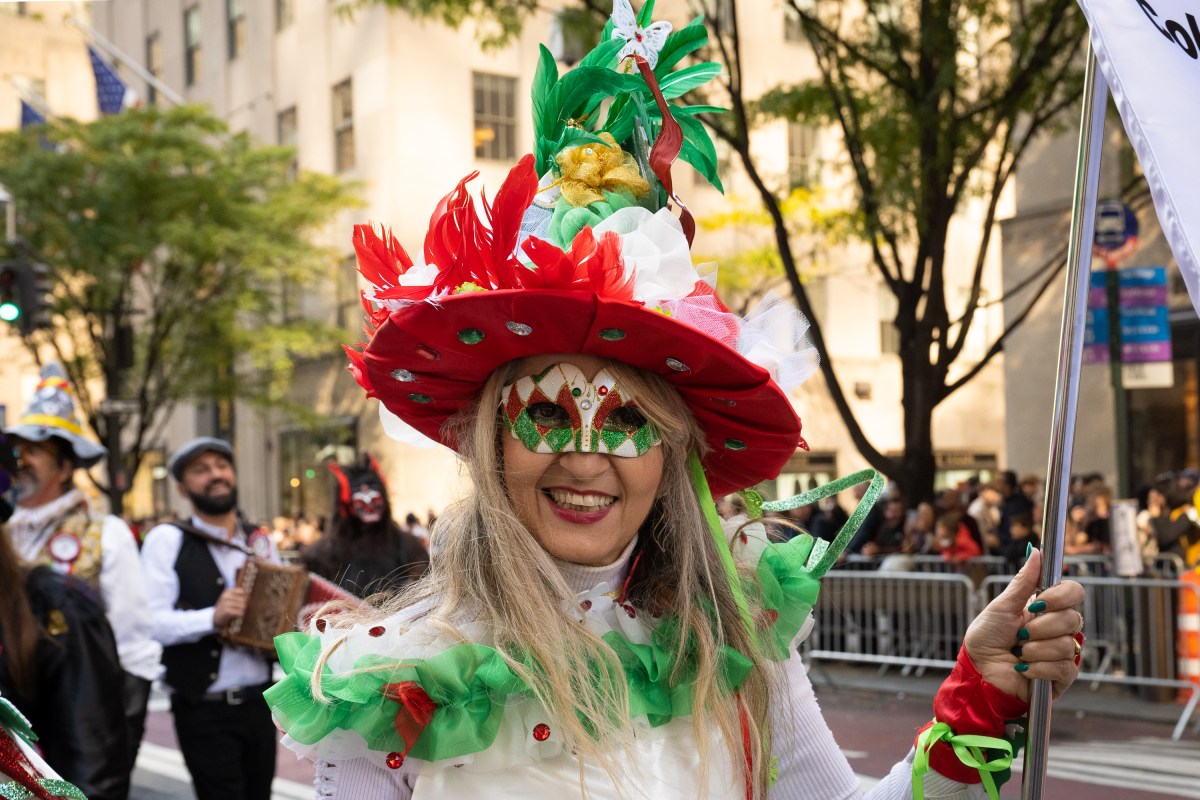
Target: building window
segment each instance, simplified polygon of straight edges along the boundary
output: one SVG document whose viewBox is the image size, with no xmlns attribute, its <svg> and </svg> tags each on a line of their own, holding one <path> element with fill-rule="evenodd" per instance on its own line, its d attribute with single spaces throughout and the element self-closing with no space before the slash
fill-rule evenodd
<svg viewBox="0 0 1200 800">
<path fill-rule="evenodd" d="M 355 167 L 355 159 L 352 88 L 352 79 L 346 79 L 332 88 L 332 109 L 335 151 L 335 168 L 338 173 Z"/>
<path fill-rule="evenodd" d="M 229 60 L 234 60 L 245 52 L 246 42 L 246 21 L 245 0 L 226 0 L 227 34 L 227 55 Z"/>
<path fill-rule="evenodd" d="M 161 81 L 163 72 L 163 60 L 160 33 L 156 32 L 146 37 L 145 50 L 146 69 L 156 81 Z M 147 103 L 151 105 L 156 104 L 158 93 L 155 81 L 147 81 Z"/>
<path fill-rule="evenodd" d="M 282 31 L 291 25 L 294 21 L 294 0 L 275 0 L 275 13 L 276 31 Z"/>
<path fill-rule="evenodd" d="M 806 37 L 799 16 L 791 6 L 784 8 L 784 27 L 783 25 L 784 39 L 786 42 L 799 43 L 806 41 Z"/>
<path fill-rule="evenodd" d="M 282 146 L 294 148 L 289 177 L 294 179 L 298 171 L 298 123 L 296 106 L 293 106 L 278 113 L 277 118 L 277 143 Z"/>
<path fill-rule="evenodd" d="M 359 327 L 363 314 L 358 281 L 357 258 L 352 255 L 345 258 L 339 263 L 336 278 L 335 296 L 337 305 L 336 312 L 336 323 L 338 327 L 353 331 Z"/>
<path fill-rule="evenodd" d="M 514 78 L 483 73 L 473 73 L 475 156 L 482 159 L 510 160 L 516 157 L 516 82 Z"/>
<path fill-rule="evenodd" d="M 814 128 L 801 122 L 791 121 L 788 125 L 788 180 L 790 189 L 811 187 L 815 181 L 816 173 L 816 132 Z"/>
<path fill-rule="evenodd" d="M 199 77 L 201 66 L 202 30 L 200 8 L 197 6 L 193 6 L 184 11 L 185 75 L 185 82 L 187 86 L 194 86 Z"/>
<path fill-rule="evenodd" d="M 891 290 L 885 285 L 880 285 L 878 291 L 879 329 L 880 333 L 880 353 L 886 355 L 899 355 L 901 346 L 899 331 L 895 324 L 895 320 L 898 313 L 898 300 Z"/>
</svg>

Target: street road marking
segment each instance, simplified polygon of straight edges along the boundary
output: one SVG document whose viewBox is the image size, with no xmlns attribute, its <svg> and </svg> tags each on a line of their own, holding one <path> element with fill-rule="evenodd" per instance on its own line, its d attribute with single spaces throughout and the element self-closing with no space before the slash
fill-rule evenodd
<svg viewBox="0 0 1200 800">
<path fill-rule="evenodd" d="M 180 782 L 190 786 L 192 782 L 180 751 L 147 742 L 143 742 L 139 750 L 136 767 L 148 772 Z M 314 791 L 312 786 L 276 777 L 272 784 L 272 800 L 311 800 Z"/>
<path fill-rule="evenodd" d="M 1105 742 L 1051 743 L 1046 773 L 1052 777 L 1089 784 L 1160 792 L 1182 798 L 1200 798 L 1200 752 L 1194 742 L 1176 742 L 1148 737 L 1130 741 Z M 1020 772 L 1024 766 L 1019 758 L 1013 762 L 1014 772 Z"/>
</svg>

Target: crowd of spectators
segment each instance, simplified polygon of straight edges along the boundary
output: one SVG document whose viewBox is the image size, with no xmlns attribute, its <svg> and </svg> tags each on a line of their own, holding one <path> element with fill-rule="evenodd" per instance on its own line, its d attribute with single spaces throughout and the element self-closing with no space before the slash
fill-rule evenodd
<svg viewBox="0 0 1200 800">
<path fill-rule="evenodd" d="M 1045 484 L 1041 476 L 1004 470 L 987 481 L 978 475 L 952 488 L 941 489 L 934 498 L 909 503 L 894 484 L 889 483 L 846 550 L 847 557 L 874 557 L 884 568 L 907 569 L 905 556 L 936 555 L 956 566 L 978 556 L 1000 556 L 1015 570 L 1024 560 L 1030 546 L 1041 547 Z M 1163 474 L 1137 491 L 1137 538 L 1143 556 L 1150 559 L 1161 552 L 1177 554 L 1188 567 L 1200 564 L 1200 517 L 1195 509 L 1199 471 L 1186 469 Z M 1064 534 L 1064 553 L 1069 556 L 1108 555 L 1112 547 L 1111 520 L 1115 493 L 1099 473 L 1072 476 Z M 835 497 L 786 512 L 787 521 L 819 538 L 833 540 L 849 515 Z M 725 499 L 721 511 L 727 517 L 743 510 L 738 497 Z M 782 537 L 793 535 L 794 529 L 778 524 L 774 533 Z M 854 491 L 856 503 L 867 487 L 861 483 Z"/>
</svg>

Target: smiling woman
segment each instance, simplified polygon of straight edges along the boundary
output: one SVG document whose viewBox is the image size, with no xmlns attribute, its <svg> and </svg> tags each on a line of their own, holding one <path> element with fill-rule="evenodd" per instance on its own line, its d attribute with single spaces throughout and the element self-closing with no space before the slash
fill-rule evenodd
<svg viewBox="0 0 1200 800">
<path fill-rule="evenodd" d="M 644 524 L 660 488 L 664 459 L 657 430 L 635 403 L 636 385 L 648 383 L 610 361 L 613 372 L 626 371 L 626 380 L 618 381 L 603 360 L 585 356 L 551 355 L 522 359 L 511 368 L 523 377 L 503 388 L 501 410 L 509 436 L 503 438 L 503 473 L 506 492 L 520 522 L 551 556 L 570 563 L 601 567 L 616 561 Z"/>
<path fill-rule="evenodd" d="M 671 192 L 671 164 L 679 155 L 715 180 L 708 157 L 713 144 L 686 109 L 665 102 L 715 74 L 713 64 L 671 68 L 707 40 L 699 21 L 676 34 L 617 0 L 618 26 L 609 26 L 596 50 L 560 79 L 552 56 L 544 51 L 533 83 L 537 153 L 520 160 L 480 215 L 464 181 L 437 206 L 420 256 L 413 260 L 390 234 L 359 225 L 354 237 L 370 318 L 368 343 L 350 352 L 353 373 L 380 408 L 388 433 L 419 432 L 461 453 L 471 486 L 465 498 L 443 514 L 432 534 L 430 573 L 380 608 L 357 614 L 326 607 L 308 631 L 276 640 L 286 678 L 266 693 L 288 745 L 317 761 L 316 796 L 472 800 L 482 797 L 721 798 L 826 800 L 859 796 L 859 782 L 824 725 L 796 647 L 809 625 L 821 577 L 846 545 L 865 509 L 823 550 L 806 533 L 784 543 L 770 541 L 757 521 L 723 526 L 712 499 L 774 477 L 804 441 L 787 391 L 812 374 L 817 362 L 798 312 L 784 303 L 765 303 L 744 320 L 728 310 L 714 293 L 715 275 L 691 263 L 691 218 Z M 991 771 L 1007 767 L 1004 722 L 1023 712 L 1030 678 L 1052 678 L 1060 691 L 1074 679 L 1075 585 L 1045 591 L 1035 613 L 1024 608 L 1037 580 L 1035 556 L 1013 587 L 980 616 L 928 734 L 871 796 L 901 799 L 930 786 L 940 798 L 977 798 Z M 996 751 L 980 756 L 981 769 L 959 765 L 948 742 L 965 732 Z"/>
</svg>

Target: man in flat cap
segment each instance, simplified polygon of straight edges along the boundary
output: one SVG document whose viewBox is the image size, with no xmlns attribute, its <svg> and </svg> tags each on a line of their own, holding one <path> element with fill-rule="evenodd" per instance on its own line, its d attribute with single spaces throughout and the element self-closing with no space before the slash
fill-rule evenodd
<svg viewBox="0 0 1200 800">
<path fill-rule="evenodd" d="M 141 552 L 156 637 L 164 646 L 163 661 L 178 741 L 199 800 L 269 800 L 276 758 L 276 732 L 263 696 L 271 677 L 271 663 L 261 652 L 226 642 L 219 633 L 246 611 L 246 591 L 236 587 L 236 574 L 251 554 L 278 564 L 278 558 L 267 531 L 246 525 L 237 508 L 237 482 L 231 445 L 220 439 L 202 436 L 183 445 L 169 458 L 168 467 L 181 496 L 188 498 L 194 511 L 190 519 L 155 526 L 146 538 Z"/>
<path fill-rule="evenodd" d="M 159 672 L 161 647 L 153 638 L 135 538 L 127 524 L 117 516 L 101 514 L 90 507 L 88 499 L 74 484 L 74 471 L 96 465 L 106 454 L 105 448 L 86 437 L 77 415 L 73 388 L 59 364 L 44 366 L 31 403 L 15 425 L 3 430 L 18 456 L 15 480 L 18 507 L 7 525 L 20 558 L 86 582 L 100 602 L 114 634 L 125 685 L 113 688 L 123 692 L 126 711 L 128 771 L 132 771 L 142 736 L 151 682 Z"/>
</svg>

